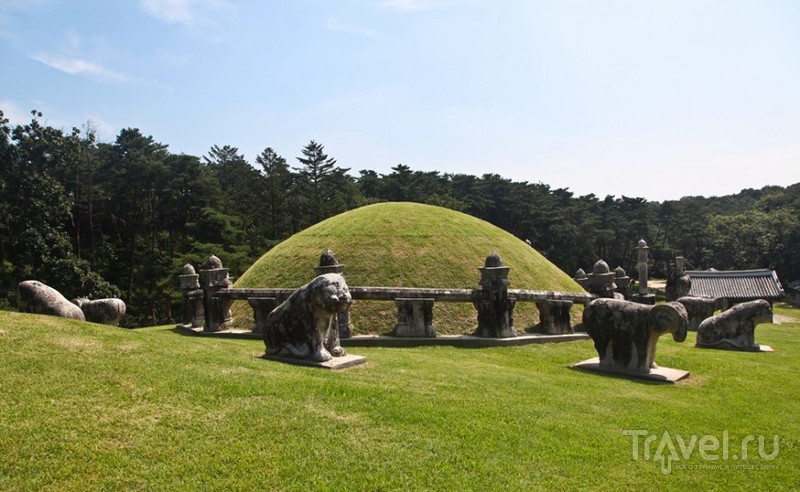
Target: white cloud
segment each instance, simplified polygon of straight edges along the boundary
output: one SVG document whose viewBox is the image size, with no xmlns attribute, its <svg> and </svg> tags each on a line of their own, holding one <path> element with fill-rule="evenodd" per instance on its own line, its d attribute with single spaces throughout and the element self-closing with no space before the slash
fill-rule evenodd
<svg viewBox="0 0 800 492">
<path fill-rule="evenodd" d="M 194 33 L 201 34 L 208 40 L 214 42 L 224 41 L 230 36 L 231 28 L 227 26 L 234 20 L 237 9 L 236 4 L 228 0 L 139 0 L 141 8 L 149 15 L 167 24 L 181 26 Z"/>
<path fill-rule="evenodd" d="M 373 28 L 351 24 L 332 19 L 327 21 L 326 28 L 331 31 L 357 35 L 372 38 L 377 38 L 380 34 L 378 30 Z"/>
<path fill-rule="evenodd" d="M 385 0 L 382 5 L 382 6 L 399 10 L 410 11 L 423 9 L 421 4 L 419 0 Z"/>
<path fill-rule="evenodd" d="M 125 82 L 130 80 L 128 76 L 104 67 L 97 63 L 79 58 L 62 55 L 53 55 L 45 53 L 39 53 L 31 56 L 31 58 L 50 67 L 72 75 L 77 75 L 84 76 L 99 82 Z"/>
<path fill-rule="evenodd" d="M 140 3 L 145 12 L 169 24 L 177 24 L 190 25 L 195 21 L 196 14 L 192 9 L 198 3 L 191 0 L 141 0 Z"/>
</svg>

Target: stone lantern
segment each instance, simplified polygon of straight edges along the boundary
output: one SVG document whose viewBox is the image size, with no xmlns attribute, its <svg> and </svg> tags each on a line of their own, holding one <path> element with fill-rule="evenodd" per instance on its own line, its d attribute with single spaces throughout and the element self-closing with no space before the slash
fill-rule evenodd
<svg viewBox="0 0 800 492">
<path fill-rule="evenodd" d="M 516 300 L 508 297 L 508 288 L 510 284 L 508 277 L 510 268 L 504 265 L 498 253 L 492 253 L 486 258 L 484 267 L 480 268 L 481 276 L 480 282 L 481 290 L 480 299 L 473 302 L 478 312 L 478 327 L 475 336 L 494 338 L 505 338 L 517 336 L 513 325 L 513 311 Z"/>
</svg>

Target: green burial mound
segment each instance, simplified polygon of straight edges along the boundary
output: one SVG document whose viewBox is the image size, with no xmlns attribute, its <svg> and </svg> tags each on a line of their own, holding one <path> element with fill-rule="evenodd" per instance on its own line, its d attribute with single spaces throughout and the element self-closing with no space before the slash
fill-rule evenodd
<svg viewBox="0 0 800 492">
<path fill-rule="evenodd" d="M 273 248 L 253 264 L 234 284 L 234 288 L 292 288 L 301 286 L 311 280 L 322 252 L 331 248 L 340 263 L 345 265 L 344 276 L 350 286 L 416 287 L 421 288 L 477 288 L 480 277 L 478 268 L 483 266 L 487 255 L 496 252 L 510 269 L 511 288 L 567 292 L 585 292 L 577 283 L 533 248 L 509 233 L 489 223 L 466 214 L 439 207 L 415 203 L 391 202 L 370 205 L 337 215 L 299 232 Z M 390 302 L 356 301 L 350 312 L 355 334 L 381 334 L 390 332 L 396 322 L 395 306 Z M 434 307 L 434 325 L 438 334 L 468 334 L 476 329 L 476 312 L 470 304 L 440 303 Z M 515 312 L 515 326 L 519 332 L 538 322 L 538 314 L 532 303 L 519 303 Z M 252 314 L 245 302 L 240 302 L 234 307 L 235 327 L 246 328 L 252 323 Z"/>
</svg>

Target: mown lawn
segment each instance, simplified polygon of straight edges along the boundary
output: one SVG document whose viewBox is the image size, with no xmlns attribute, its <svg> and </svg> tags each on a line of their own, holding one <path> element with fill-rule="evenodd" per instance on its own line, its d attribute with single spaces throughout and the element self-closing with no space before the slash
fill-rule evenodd
<svg viewBox="0 0 800 492">
<path fill-rule="evenodd" d="M 569 365 L 595 355 L 591 341 L 492 349 L 465 349 L 434 347 L 396 349 L 358 348 L 350 351 L 368 357 L 368 365 L 338 373 L 260 360 L 264 345 L 256 341 L 212 339 L 180 335 L 170 327 L 127 330 L 39 316 L 0 311 L 0 490 L 172 489 L 419 490 L 635 489 L 788 489 L 800 487 L 798 438 L 800 434 L 800 322 L 760 326 L 755 339 L 776 349 L 771 355 L 695 349 L 693 333 L 683 345 L 663 336 L 656 360 L 662 365 L 692 371 L 689 381 L 673 385 L 660 385 L 577 372 Z M 728 436 L 731 452 L 725 461 L 720 450 L 707 452 L 705 460 L 695 448 L 689 460 L 671 462 L 670 473 L 662 473 L 662 463 L 652 459 L 666 431 L 672 437 Z M 780 436 L 778 454 L 772 461 L 759 457 L 757 441 L 750 443 L 748 459 L 733 461 L 747 435 L 766 436 L 765 452 L 773 452 L 772 435 Z M 633 459 L 632 440 L 625 430 L 640 430 L 656 437 L 649 459 Z M 800 312 L 783 308 L 778 313 L 800 320 Z"/>
</svg>

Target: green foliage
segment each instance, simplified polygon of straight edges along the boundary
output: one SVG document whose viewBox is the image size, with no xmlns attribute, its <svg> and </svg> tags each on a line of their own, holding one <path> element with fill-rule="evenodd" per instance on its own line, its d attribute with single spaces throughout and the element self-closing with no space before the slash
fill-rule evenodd
<svg viewBox="0 0 800 492">
<path fill-rule="evenodd" d="M 210 253 L 221 257 L 235 278 L 280 241 L 331 216 L 369 204 L 391 201 L 407 201 L 447 207 L 480 218 L 524 240 L 564 271 L 589 270 L 598 258 L 635 272 L 635 244 L 643 237 L 651 247 L 651 275 L 664 278 L 675 256 L 682 255 L 691 269 L 731 269 L 774 267 L 785 284 L 800 278 L 800 257 L 794 252 L 800 241 L 800 184 L 741 190 L 738 194 L 716 198 L 688 197 L 658 204 L 640 198 L 587 195 L 576 197 L 568 189 L 553 189 L 542 183 L 516 182 L 491 173 L 478 176 L 419 171 L 398 163 L 388 175 L 362 169 L 357 180 L 326 153 L 323 145 L 312 140 L 302 151 L 295 169 L 268 146 L 251 166 L 235 146 L 214 144 L 203 158 L 169 152 L 168 147 L 137 129 L 124 128 L 112 143 L 97 143 L 91 124 L 65 131 L 42 124 L 42 115 L 34 110 L 30 123 L 12 126 L 0 111 L 0 262 L 2 266 L 0 305 L 15 305 L 16 283 L 34 277 L 72 296 L 121 296 L 129 308 L 124 324 L 134 326 L 172 322 L 178 306 L 176 259 L 201 264 Z"/>
<path fill-rule="evenodd" d="M 671 386 L 579 372 L 568 366 L 596 355 L 590 341 L 475 350 L 439 347 L 401 349 L 361 348 L 350 351 L 367 357 L 368 364 L 342 372 L 324 371 L 262 360 L 263 343 L 253 340 L 225 340 L 182 336 L 169 327 L 126 330 L 42 316 L 0 312 L 0 416 L 0 490 L 224 489 L 229 490 L 617 490 L 621 487 L 637 490 L 726 490 L 750 483 L 763 490 L 791 490 L 799 488 L 797 437 L 800 433 L 798 406 L 800 358 L 798 311 L 779 307 L 778 313 L 795 318 L 791 324 L 758 326 L 755 339 L 776 349 L 770 354 L 694 349 L 694 333 L 681 345 L 664 336 L 658 343 L 657 363 L 691 371 L 690 379 Z M 770 462 L 758 456 L 756 441 L 750 444 L 748 460 L 706 461 L 696 448 L 688 461 L 674 462 L 671 474 L 662 474 L 659 461 L 652 460 L 664 431 L 686 438 L 728 434 L 731 454 L 738 455 L 744 436 L 765 436 L 767 453 L 773 450 L 772 436 L 779 436 L 778 455 Z M 651 445 L 651 459 L 633 459 L 629 430 L 643 430 L 660 439 Z"/>
</svg>

